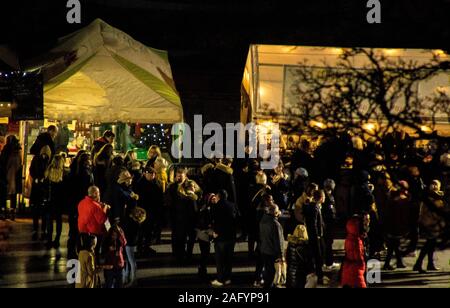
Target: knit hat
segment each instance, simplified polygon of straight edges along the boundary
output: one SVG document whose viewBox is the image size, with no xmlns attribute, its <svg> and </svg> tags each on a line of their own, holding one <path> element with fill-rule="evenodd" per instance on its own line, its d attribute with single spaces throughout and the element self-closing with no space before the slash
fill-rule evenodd
<svg viewBox="0 0 450 308">
<path fill-rule="evenodd" d="M 131 173 L 130 175 L 129 171 L 125 170 L 120 173 L 119 178 L 117 182 L 118 184 L 122 184 L 128 181 L 129 180 L 133 179 L 132 178 Z"/>
</svg>

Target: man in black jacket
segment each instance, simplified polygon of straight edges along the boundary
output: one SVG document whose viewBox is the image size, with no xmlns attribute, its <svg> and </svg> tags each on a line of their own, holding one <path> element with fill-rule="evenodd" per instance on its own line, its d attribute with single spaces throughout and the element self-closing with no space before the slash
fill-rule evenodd
<svg viewBox="0 0 450 308">
<path fill-rule="evenodd" d="M 150 248 L 153 239 L 160 240 L 161 230 L 161 226 L 163 218 L 164 194 L 162 188 L 157 184 L 156 177 L 156 172 L 152 167 L 148 167 L 144 172 L 144 174 L 140 180 L 135 184 L 135 191 L 139 196 L 138 205 L 147 211 L 147 218 L 142 227 L 142 230 L 139 241 L 140 251 L 145 255 L 150 253 L 153 254 L 157 252 Z"/>
<path fill-rule="evenodd" d="M 38 157 L 41 153 L 41 149 L 46 146 L 50 146 L 49 147 L 51 151 L 51 155 L 50 160 L 56 153 L 55 144 L 54 140 L 58 134 L 58 129 L 55 125 L 50 125 L 47 129 L 47 131 L 39 135 L 30 149 L 30 154 L 34 155 L 34 157 Z"/>
<path fill-rule="evenodd" d="M 284 252 L 285 250 L 283 230 L 282 226 L 277 220 L 281 213 L 277 205 L 273 204 L 265 209 L 265 213 L 260 223 L 260 241 L 261 245 L 260 250 L 264 264 L 264 288 L 266 289 L 274 287 L 273 283 L 275 275 L 275 263 L 281 262 L 285 262 Z"/>
<path fill-rule="evenodd" d="M 213 205 L 212 210 L 212 223 L 213 235 L 215 243 L 216 263 L 217 267 L 218 279 L 212 282 L 212 287 L 219 287 L 231 284 L 232 264 L 236 239 L 236 231 L 237 209 L 236 205 L 228 201 L 228 193 L 224 190 L 220 190 L 214 197 L 212 201 Z"/>
<path fill-rule="evenodd" d="M 228 200 L 233 203 L 237 203 L 236 189 L 234 179 L 233 170 L 231 167 L 232 159 L 226 158 L 222 158 L 216 165 L 211 175 L 211 180 L 215 191 L 224 190 L 228 193 Z"/>
<path fill-rule="evenodd" d="M 325 193 L 321 190 L 316 190 L 313 195 L 313 201 L 310 203 L 305 205 L 303 210 L 308 234 L 309 238 L 309 242 L 313 255 L 316 268 L 316 272 L 320 284 L 323 284 L 323 272 L 322 268 L 323 264 L 324 242 L 323 243 L 324 228 L 323 219 L 321 211 L 321 207 L 325 200 Z"/>
</svg>

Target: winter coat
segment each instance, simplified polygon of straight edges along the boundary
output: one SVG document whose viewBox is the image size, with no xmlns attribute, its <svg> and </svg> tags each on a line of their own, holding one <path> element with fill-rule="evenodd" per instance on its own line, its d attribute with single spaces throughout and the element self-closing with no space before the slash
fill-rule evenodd
<svg viewBox="0 0 450 308">
<path fill-rule="evenodd" d="M 106 184 L 103 198 L 105 202 L 109 204 L 113 202 L 112 199 L 114 195 L 114 189 L 118 179 L 119 179 L 120 173 L 127 170 L 125 166 L 115 166 L 115 165 L 106 170 L 105 179 L 106 179 L 105 184 Z"/>
<path fill-rule="evenodd" d="M 386 208 L 384 220 L 383 225 L 384 230 L 387 235 L 391 237 L 402 237 L 406 235 L 409 231 L 409 223 L 410 203 L 411 201 L 410 196 L 405 194 L 398 191 L 391 191 L 390 194 L 387 208 Z"/>
<path fill-rule="evenodd" d="M 275 217 L 267 214 L 265 214 L 261 220 L 260 225 L 260 250 L 261 254 L 266 255 L 272 256 L 278 259 L 283 258 L 285 249 L 284 240 L 283 229 L 281 225 Z"/>
<path fill-rule="evenodd" d="M 119 219 L 123 224 L 126 213 L 126 207 L 132 207 L 136 206 L 136 200 L 130 197 L 132 193 L 131 188 L 115 183 L 112 190 L 111 211 L 111 216 L 112 220 Z"/>
<path fill-rule="evenodd" d="M 234 183 L 233 169 L 220 163 L 216 165 L 211 177 L 213 185 L 213 193 L 217 193 L 219 190 L 223 189 L 227 191 L 228 195 L 228 201 L 235 203 L 237 202 L 235 182 Z"/>
<path fill-rule="evenodd" d="M 148 215 L 151 217 L 156 212 L 160 212 L 163 210 L 164 202 L 164 195 L 161 187 L 157 184 L 156 180 L 152 181 L 148 181 L 143 175 L 134 187 L 135 193 L 139 195 L 138 206 L 146 210 Z"/>
<path fill-rule="evenodd" d="M 430 239 L 434 239 L 439 237 L 444 231 L 446 226 L 445 217 L 445 209 L 444 194 L 441 192 L 430 191 L 421 206 L 419 220 L 420 227 L 426 238 Z"/>
<path fill-rule="evenodd" d="M 306 278 L 309 273 L 314 273 L 314 269 L 313 258 L 312 253 L 307 241 L 305 241 L 295 244 L 289 243 L 286 254 L 287 267 L 287 271 L 286 288 L 304 288 L 306 283 Z"/>
<path fill-rule="evenodd" d="M 286 176 L 280 177 L 282 176 L 277 176 L 271 184 L 272 191 L 275 204 L 277 204 L 278 205 L 280 209 L 287 209 L 289 200 L 289 183 Z"/>
<path fill-rule="evenodd" d="M 310 197 L 304 192 L 296 201 L 294 207 L 294 216 L 297 223 L 303 224 L 305 223 L 304 210 L 305 207 L 311 203 L 312 198 Z"/>
<path fill-rule="evenodd" d="M 166 203 L 169 209 L 170 215 L 171 220 L 172 230 L 193 229 L 195 228 L 196 216 L 197 210 L 198 212 L 197 201 L 201 195 L 201 191 L 196 183 L 195 185 L 197 194 L 192 194 L 187 192 L 185 188 L 185 184 L 173 183 L 168 187 L 166 194 Z"/>
<path fill-rule="evenodd" d="M 352 208 L 354 213 L 369 212 L 371 208 L 375 201 L 374 197 L 368 186 L 369 182 L 368 182 L 367 178 L 362 178 L 360 184 L 355 186 L 353 192 L 352 201 Z M 364 173 L 363 174 L 368 177 L 368 174 Z"/>
<path fill-rule="evenodd" d="M 127 241 L 123 230 L 119 228 L 118 237 L 116 241 L 112 241 L 111 235 L 111 231 L 106 237 L 103 242 L 103 247 L 102 251 L 105 259 L 105 265 L 112 265 L 114 270 L 119 270 L 125 268 L 125 259 L 124 250 L 127 244 Z"/>
<path fill-rule="evenodd" d="M 336 218 L 335 199 L 332 193 L 327 192 L 324 204 L 323 204 L 321 209 L 322 213 L 322 216 L 326 227 L 328 224 L 332 224 L 335 222 Z"/>
<path fill-rule="evenodd" d="M 345 256 L 342 268 L 342 272 L 341 285 L 356 288 L 366 288 L 366 285 L 364 275 L 366 267 L 364 255 L 364 246 L 360 229 L 360 222 L 358 218 L 352 218 L 347 223 L 346 230 L 347 228 L 347 236 L 345 242 Z"/>
<path fill-rule="evenodd" d="M 92 154 L 92 158 L 93 160 L 95 156 L 103 147 L 103 146 L 107 144 L 109 142 L 103 137 L 97 138 L 99 139 L 94 140 L 93 145 Z"/>
<path fill-rule="evenodd" d="M 104 225 L 107 220 L 107 216 L 99 203 L 95 201 L 91 198 L 87 196 L 79 203 L 78 208 L 78 228 L 80 233 L 88 233 L 96 235 L 101 235 L 105 234 L 106 230 L 105 225 Z"/>
<path fill-rule="evenodd" d="M 68 215 L 76 215 L 77 211 L 78 204 L 87 196 L 89 187 L 94 186 L 94 178 L 90 167 L 84 167 L 79 169 L 77 174 L 77 170 L 71 172 L 68 178 L 67 187 L 72 188 L 69 190 L 70 194 L 70 199 L 68 203 L 69 208 L 68 209 Z"/>
<path fill-rule="evenodd" d="M 211 211 L 213 224 L 212 225 L 213 231 L 219 236 L 214 240 L 217 242 L 231 241 L 235 241 L 236 237 L 236 229 L 238 212 L 235 204 L 230 202 L 226 200 L 220 200 L 217 204 L 213 205 Z"/>
<path fill-rule="evenodd" d="M 0 169 L 2 173 L 3 179 L 7 186 L 7 195 L 19 194 L 22 193 L 22 169 L 23 171 L 22 157 L 20 149 L 13 149 L 6 145 L 3 150 L 0 156 Z"/>
<path fill-rule="evenodd" d="M 321 211 L 320 205 L 316 203 L 310 203 L 305 205 L 303 209 L 305 221 L 310 242 L 314 242 L 323 237 L 324 233 L 324 228 L 323 219 Z"/>
<path fill-rule="evenodd" d="M 35 157 L 39 156 L 43 147 L 48 146 L 49 146 L 51 153 L 51 159 L 55 154 L 56 150 L 55 148 L 55 144 L 51 136 L 48 132 L 44 132 L 39 135 L 30 149 L 30 154 L 34 155 Z"/>
</svg>

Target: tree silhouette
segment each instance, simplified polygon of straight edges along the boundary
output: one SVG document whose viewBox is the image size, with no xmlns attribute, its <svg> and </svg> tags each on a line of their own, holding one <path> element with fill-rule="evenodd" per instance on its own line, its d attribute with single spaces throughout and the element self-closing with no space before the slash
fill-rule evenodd
<svg viewBox="0 0 450 308">
<path fill-rule="evenodd" d="M 284 105 L 284 112 L 287 116 L 292 130 L 303 130 L 322 135 L 333 135 L 350 132 L 375 138 L 381 139 L 390 132 L 405 128 L 411 129 L 418 138 L 442 138 L 434 130 L 437 122 L 444 117 L 447 122 L 450 118 L 450 96 L 444 89 L 438 89 L 431 95 L 427 96 L 419 95 L 419 84 L 428 80 L 444 72 L 450 72 L 450 63 L 447 56 L 440 51 L 430 52 L 430 60 L 425 63 L 414 60 L 406 60 L 401 57 L 389 58 L 380 49 L 351 48 L 343 50 L 336 65 L 331 66 L 325 62 L 322 68 L 310 66 L 306 60 L 294 69 L 294 82 L 287 91 L 290 98 L 289 102 Z"/>
</svg>

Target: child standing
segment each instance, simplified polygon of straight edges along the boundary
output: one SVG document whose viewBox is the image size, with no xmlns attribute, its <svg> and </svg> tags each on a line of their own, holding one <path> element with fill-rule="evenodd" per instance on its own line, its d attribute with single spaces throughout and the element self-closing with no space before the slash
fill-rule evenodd
<svg viewBox="0 0 450 308">
<path fill-rule="evenodd" d="M 100 278 L 98 275 L 101 270 L 109 268 L 113 268 L 106 266 L 97 266 L 96 263 L 95 252 L 95 248 L 97 244 L 97 238 L 93 235 L 89 235 L 85 234 L 81 239 L 81 250 L 79 253 L 80 273 L 80 282 L 76 284 L 75 288 L 98 288 L 100 285 Z"/>
<path fill-rule="evenodd" d="M 123 288 L 123 271 L 125 264 L 124 252 L 127 242 L 123 231 L 116 223 L 109 231 L 104 241 L 104 245 L 103 249 L 105 261 L 105 265 L 107 265 L 110 269 L 105 269 L 104 273 L 105 277 L 105 288 Z"/>
</svg>

